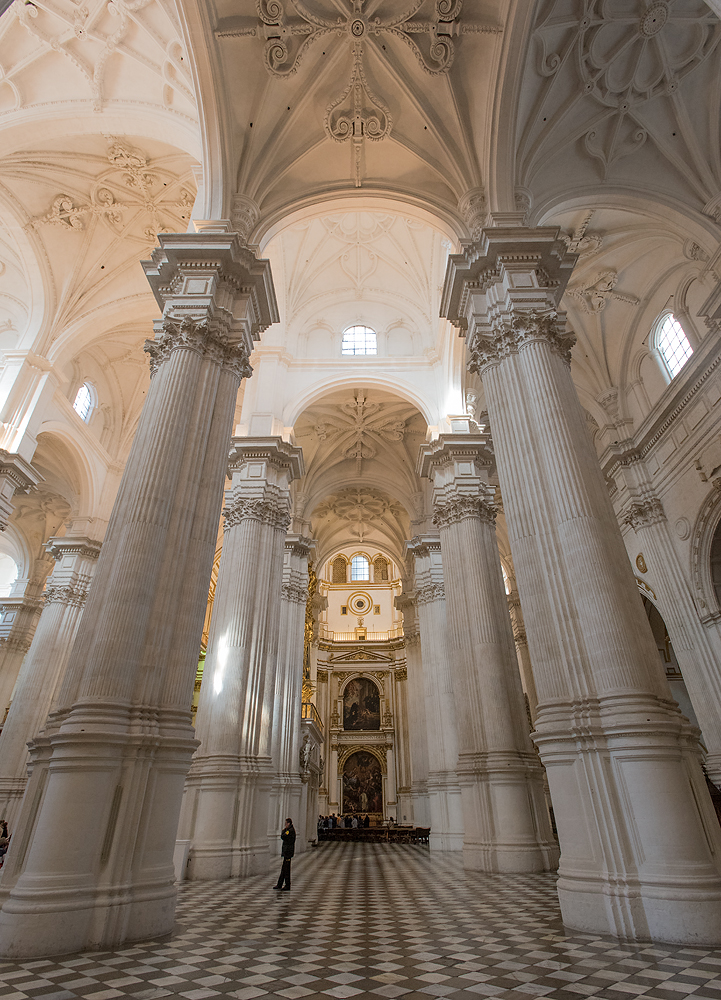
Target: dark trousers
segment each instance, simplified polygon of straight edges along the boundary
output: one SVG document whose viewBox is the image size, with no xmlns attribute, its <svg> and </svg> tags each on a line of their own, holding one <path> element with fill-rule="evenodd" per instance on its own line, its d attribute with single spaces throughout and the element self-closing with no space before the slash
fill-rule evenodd
<svg viewBox="0 0 721 1000">
<path fill-rule="evenodd" d="M 291 869 L 291 858 L 284 858 L 282 864 L 282 865 L 276 888 L 285 888 L 290 889 L 291 885 L 291 879 L 290 875 Z"/>
</svg>

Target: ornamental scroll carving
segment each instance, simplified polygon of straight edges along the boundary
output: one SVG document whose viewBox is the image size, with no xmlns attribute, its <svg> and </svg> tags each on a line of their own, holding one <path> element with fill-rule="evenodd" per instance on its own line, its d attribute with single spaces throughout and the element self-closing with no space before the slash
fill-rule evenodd
<svg viewBox="0 0 721 1000">
<path fill-rule="evenodd" d="M 469 355 L 468 367 L 470 372 L 482 375 L 487 368 L 498 364 L 506 358 L 521 351 L 526 346 L 533 343 L 547 343 L 552 352 L 561 358 L 565 364 L 570 366 L 571 351 L 576 342 L 575 334 L 567 329 L 565 315 L 553 311 L 543 312 L 533 311 L 515 313 L 510 324 L 502 323 L 489 335 L 477 335 L 474 339 Z"/>
<path fill-rule="evenodd" d="M 248 519 L 256 520 L 273 528 L 287 530 L 291 520 L 290 516 L 289 505 L 287 498 L 267 499 L 240 499 L 228 506 L 223 513 L 225 528 L 227 530 L 239 525 L 243 520 Z M 306 593 L 302 596 L 305 600 Z"/>
<path fill-rule="evenodd" d="M 160 337 L 145 342 L 144 349 L 150 358 L 151 379 L 174 351 L 182 349 L 190 350 L 220 365 L 240 380 L 251 376 L 253 370 L 249 363 L 247 349 L 243 343 L 232 343 L 227 336 L 212 331 L 205 321 L 197 322 L 185 317 L 179 324 L 167 319 L 164 323 Z"/>
<path fill-rule="evenodd" d="M 457 523 L 466 518 L 478 518 L 482 521 L 494 525 L 497 513 L 496 504 L 489 498 L 460 496 L 454 498 L 443 504 L 437 504 L 433 518 L 433 524 L 438 527 L 445 527 Z"/>
<path fill-rule="evenodd" d="M 626 510 L 622 521 L 629 525 L 635 530 L 663 522 L 667 518 L 661 500 L 655 497 L 649 497 L 644 499 L 633 501 Z"/>
</svg>

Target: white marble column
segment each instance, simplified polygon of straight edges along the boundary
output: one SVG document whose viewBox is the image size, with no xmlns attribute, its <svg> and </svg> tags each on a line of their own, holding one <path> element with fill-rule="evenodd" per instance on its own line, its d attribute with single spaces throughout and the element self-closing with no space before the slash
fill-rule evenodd
<svg viewBox="0 0 721 1000">
<path fill-rule="evenodd" d="M 453 686 L 453 667 L 447 621 L 440 538 L 432 535 L 417 536 L 407 543 L 407 549 L 415 558 L 415 595 L 421 643 L 421 654 L 428 742 L 428 771 L 427 784 L 431 831 L 430 846 L 432 850 L 462 850 L 464 834 L 461 788 L 457 772 L 458 755 L 457 722 Z"/>
<path fill-rule="evenodd" d="M 115 946 L 172 931 L 176 894 L 173 855 L 184 781 L 195 745 L 190 711 L 239 381 L 251 373 L 247 358 L 259 331 L 278 319 L 269 266 L 221 226 L 201 234 L 161 235 L 152 260 L 143 266 L 164 314 L 147 346 L 153 375 L 64 680 L 42 736 L 34 743 L 32 772 L 0 885 L 0 954 L 7 956 L 43 955 Z"/>
<path fill-rule="evenodd" d="M 233 483 L 226 496 L 224 537 L 203 678 L 196 719 L 196 736 L 200 741 L 187 780 L 178 838 L 191 841 L 187 873 L 190 880 L 241 877 L 267 871 L 270 859 L 268 833 L 270 791 L 274 778 L 272 743 L 285 535 L 290 521 L 290 481 L 303 474 L 301 449 L 276 438 L 234 438 L 230 469 Z"/>
<path fill-rule="evenodd" d="M 289 533 L 286 537 L 281 594 L 278 653 L 273 712 L 273 730 L 272 751 L 274 775 L 271 790 L 268 835 L 272 854 L 279 855 L 281 848 L 280 834 L 286 818 L 290 817 L 300 834 L 306 831 L 306 811 L 308 803 L 301 774 L 301 739 L 303 671 L 306 607 L 308 600 L 308 558 L 314 542 L 300 535 Z M 306 849 L 307 837 L 300 835 L 296 841 L 296 852 L 301 854 Z"/>
<path fill-rule="evenodd" d="M 498 228 L 483 230 L 480 239 L 449 259 L 441 311 L 466 332 L 472 370 L 481 375 L 490 419 L 516 576 L 524 611 L 539 700 L 535 738 L 546 768 L 562 848 L 558 887 L 564 921 L 569 928 L 639 940 L 718 944 L 721 939 L 721 835 L 704 782 L 695 733 L 672 702 L 596 455 L 593 451 L 568 365 L 574 340 L 556 307 L 574 263 L 556 229 Z"/>
<path fill-rule="evenodd" d="M 98 541 L 72 535 L 52 538 L 45 546 L 56 562 L 45 591 L 41 616 L 30 649 L 23 662 L 8 715 L 0 735 L 0 818 L 6 819 L 13 831 L 27 782 L 28 744 L 41 730 L 50 710 L 53 698 L 67 665 L 101 547 Z"/>
<path fill-rule="evenodd" d="M 496 508 L 489 480 L 493 462 L 486 435 L 457 433 L 443 436 L 419 449 L 419 472 L 433 484 L 434 523 L 439 528 L 446 590 L 446 607 L 454 661 L 454 691 L 458 729 L 459 758 L 457 769 L 463 792 L 464 820 L 464 866 L 485 871 L 530 872 L 554 869 L 559 858 L 544 797 L 542 766 L 530 739 L 495 531 Z"/>
<path fill-rule="evenodd" d="M 396 681 L 405 684 L 406 694 L 408 738 L 410 754 L 412 822 L 417 826 L 430 827 L 430 818 L 428 798 L 428 739 L 420 637 L 415 593 L 399 595 L 395 600 L 396 607 L 402 612 L 406 659 L 405 678 L 401 678 L 396 671 Z"/>
<path fill-rule="evenodd" d="M 538 700 L 525 627 L 520 600 L 514 577 L 510 579 L 511 591 L 506 595 L 510 617 L 523 689 L 528 702 L 529 717 L 529 726 L 535 725 Z"/>
</svg>

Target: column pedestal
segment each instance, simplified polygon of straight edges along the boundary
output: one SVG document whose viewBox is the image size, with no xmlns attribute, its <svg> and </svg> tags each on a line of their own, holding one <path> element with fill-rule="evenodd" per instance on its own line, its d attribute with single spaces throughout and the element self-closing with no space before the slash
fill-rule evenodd
<svg viewBox="0 0 721 1000">
<path fill-rule="evenodd" d="M 564 922 L 569 928 L 631 939 L 717 945 L 721 940 L 721 835 L 700 768 L 697 738 L 672 701 L 603 478 L 569 370 L 573 339 L 557 306 L 575 261 L 555 229 L 498 228 L 483 230 L 480 239 L 449 259 L 443 298 L 442 314 L 465 329 L 472 370 L 482 378 L 492 431 L 517 582 L 522 603 L 539 700 L 534 738 L 546 767 L 561 847 L 558 888 Z"/>
</svg>

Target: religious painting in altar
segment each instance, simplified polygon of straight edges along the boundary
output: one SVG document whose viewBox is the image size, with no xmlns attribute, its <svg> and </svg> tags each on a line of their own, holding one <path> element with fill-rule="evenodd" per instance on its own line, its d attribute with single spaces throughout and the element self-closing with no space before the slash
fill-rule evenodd
<svg viewBox="0 0 721 1000">
<path fill-rule="evenodd" d="M 350 756 L 345 763 L 343 771 L 343 813 L 383 813 L 383 795 L 381 766 L 375 755 L 365 751 L 357 751 Z"/>
<path fill-rule="evenodd" d="M 357 731 L 380 730 L 380 704 L 378 687 L 369 679 L 361 677 L 352 679 L 346 686 L 343 699 L 344 705 L 343 725 L 344 730 Z"/>
</svg>

